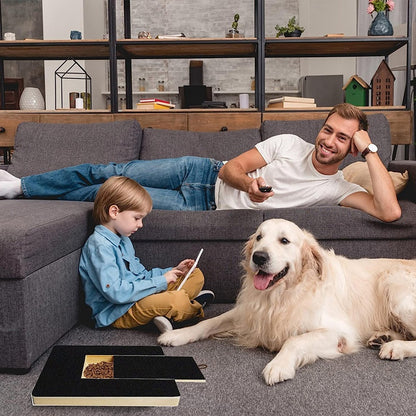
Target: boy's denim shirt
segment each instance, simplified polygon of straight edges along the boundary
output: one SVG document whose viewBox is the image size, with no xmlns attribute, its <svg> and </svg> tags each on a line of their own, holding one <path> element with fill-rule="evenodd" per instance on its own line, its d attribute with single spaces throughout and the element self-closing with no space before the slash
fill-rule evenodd
<svg viewBox="0 0 416 416">
<path fill-rule="evenodd" d="M 163 291 L 167 289 L 167 283 L 164 274 L 172 268 L 154 268 L 148 272 L 135 255 L 131 240 L 127 237 L 117 235 L 102 225 L 98 225 L 83 247 L 80 261 L 79 270 L 85 293 L 85 301 L 91 308 L 97 327 L 108 326 L 124 314 L 139 300 L 149 295 Z"/>
</svg>

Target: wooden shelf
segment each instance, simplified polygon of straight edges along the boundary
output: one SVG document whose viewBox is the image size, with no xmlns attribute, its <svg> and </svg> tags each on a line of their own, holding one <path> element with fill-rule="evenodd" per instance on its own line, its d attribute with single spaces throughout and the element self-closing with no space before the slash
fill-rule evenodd
<svg viewBox="0 0 416 416">
<path fill-rule="evenodd" d="M 117 59 L 129 58 L 133 59 L 174 58 L 190 58 L 194 57 L 209 58 L 218 58 L 226 56 L 234 58 L 256 57 L 258 39 L 252 38 L 233 39 L 219 38 L 206 39 L 186 38 L 180 39 L 159 40 L 155 39 L 121 39 L 116 41 Z M 73 59 L 109 59 L 110 47 L 108 40 L 33 40 L 9 41 L 0 41 L 0 58 L 11 60 L 25 60 L 42 59 L 46 60 Z"/>
<path fill-rule="evenodd" d="M 194 57 L 207 58 L 222 58 L 227 57 L 234 58 L 255 57 L 257 50 L 257 39 L 253 38 L 230 39 L 222 38 L 185 38 L 183 39 L 160 39 L 125 39 L 117 40 L 117 52 L 119 58 L 129 58 L 133 59 L 138 58 L 145 59 L 162 58 L 166 59 L 173 58 L 190 58 Z"/>
<path fill-rule="evenodd" d="M 267 38 L 265 44 L 265 57 L 346 57 L 369 56 L 386 56 L 407 44 L 407 37 L 394 37 L 390 36 L 380 37 L 326 37 L 276 38 Z"/>
<path fill-rule="evenodd" d="M 82 59 L 109 59 L 109 42 L 105 40 L 22 40 L 20 41 L 0 41 L 0 58 L 10 60 L 49 60 Z"/>
<path fill-rule="evenodd" d="M 262 122 L 266 120 L 300 120 L 323 119 L 327 116 L 329 108 L 319 107 L 313 110 L 306 110 L 302 109 L 296 110 L 291 109 L 269 110 L 260 112 L 255 109 L 185 109 L 140 111 L 134 110 L 125 110 L 114 113 L 103 110 L 91 110 L 77 111 L 65 110 L 59 111 L 47 110 L 30 112 L 17 110 L 0 110 L 0 124 L 5 130 L 0 135 L 0 147 L 7 149 L 13 148 L 16 130 L 18 125 L 23 122 L 58 123 L 75 123 L 106 122 L 130 119 L 136 119 L 143 128 L 151 127 L 165 129 L 218 132 L 225 126 L 229 130 L 238 130 L 246 128 L 260 128 Z M 383 113 L 389 122 L 392 140 L 392 144 L 410 144 L 412 140 L 412 111 L 406 110 L 404 106 L 378 107 L 360 107 L 366 114 Z"/>
<path fill-rule="evenodd" d="M 129 58 L 133 59 L 176 58 L 190 58 L 194 57 L 207 58 L 220 58 L 226 56 L 232 58 L 256 57 L 258 42 L 256 38 L 229 39 L 223 38 L 186 38 L 165 40 L 151 39 L 120 39 L 116 41 L 118 59 Z M 371 56 L 386 56 L 407 44 L 407 37 L 370 37 L 308 38 L 266 38 L 265 51 L 266 57 L 310 57 Z M 68 59 L 72 58 L 83 59 L 109 59 L 109 40 L 25 40 L 23 41 L 0 41 L 0 58 L 7 59 Z"/>
<path fill-rule="evenodd" d="M 258 42 L 256 38 L 229 39 L 225 38 L 186 38 L 184 39 L 120 39 L 116 41 L 118 59 L 129 58 L 133 59 L 156 58 L 190 58 L 194 57 L 217 58 L 226 56 L 231 58 L 240 57 L 256 57 Z M 266 38 L 265 51 L 266 57 L 329 57 L 352 56 L 386 56 L 407 44 L 407 37 L 372 37 L 306 38 Z M 0 58 L 9 60 L 54 59 L 109 59 L 109 40 L 38 40 L 0 41 Z"/>
</svg>

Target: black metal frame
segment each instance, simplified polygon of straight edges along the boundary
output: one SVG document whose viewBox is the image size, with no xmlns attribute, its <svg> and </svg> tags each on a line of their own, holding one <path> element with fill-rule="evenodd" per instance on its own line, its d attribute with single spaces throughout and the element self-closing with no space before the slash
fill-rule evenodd
<svg viewBox="0 0 416 416">
<path fill-rule="evenodd" d="M 265 57 L 289 57 L 294 55 L 281 53 L 273 54 L 272 49 L 275 43 L 276 48 L 294 40 L 276 39 L 265 39 L 265 30 L 264 26 L 265 16 L 265 0 L 254 0 L 254 23 L 256 40 L 238 39 L 233 39 L 233 43 L 249 43 L 255 45 L 255 49 L 250 55 L 244 54 L 243 56 L 233 55 L 228 57 L 253 57 L 255 61 L 255 76 L 256 80 L 255 103 L 257 109 L 261 112 L 265 110 Z M 77 57 L 85 59 L 109 59 L 110 75 L 111 112 L 118 112 L 118 87 L 117 64 L 119 58 L 125 61 L 126 87 L 126 105 L 127 109 L 132 109 L 132 59 L 155 58 L 151 56 L 142 55 L 133 57 L 123 52 L 123 41 L 117 42 L 116 23 L 116 0 L 108 0 L 108 15 L 109 37 L 108 44 L 109 56 L 93 57 Z M 411 35 L 412 31 L 412 0 L 408 0 L 407 38 L 399 41 L 397 37 L 392 39 L 391 43 L 392 49 L 386 51 L 389 54 L 406 43 L 407 46 L 406 87 L 409 91 L 411 78 L 411 70 L 410 66 L 412 41 Z M 330 43 L 339 42 L 347 47 L 356 42 L 380 42 L 381 39 L 371 39 L 367 38 L 313 39 L 299 39 L 295 42 L 306 44 L 311 43 Z M 131 39 L 131 11 L 130 0 L 124 0 L 124 33 L 125 39 Z M 0 96 L 4 96 L 4 58 L 0 57 Z M 203 52 L 199 54 L 193 53 L 192 57 L 226 57 L 222 54 L 205 56 Z M 326 56 L 360 56 L 352 50 L 351 54 L 342 53 L 338 55 L 330 54 Z M 212 44 L 225 44 L 222 40 L 209 39 L 205 42 Z M 409 92 L 405 104 L 407 110 L 411 109 L 411 97 Z M 295 56 L 301 57 L 316 56 L 316 54 L 308 54 L 307 47 L 303 53 Z M 0 1 L 0 36 L 3 32 L 1 17 L 1 0 Z M 190 55 L 181 56 L 176 54 L 171 58 L 178 58 L 191 57 Z M 50 59 L 68 59 L 68 56 L 60 58 L 55 56 Z M 193 40 L 187 39 L 186 44 L 191 45 Z M 204 40 L 196 40 L 195 43 L 203 44 Z M 185 45 L 184 41 L 179 40 L 177 44 Z M 92 46 L 93 42 L 85 42 L 86 45 Z M 369 56 L 367 52 L 361 56 Z M 170 46 L 177 43 L 170 42 Z M 318 56 L 325 56 L 325 53 Z M 20 57 L 17 59 L 25 59 Z"/>
<path fill-rule="evenodd" d="M 92 81 L 90 76 L 80 64 L 75 60 L 66 60 L 55 70 L 55 109 L 57 109 L 57 102 L 58 94 L 57 83 L 60 79 L 60 108 L 63 109 L 63 105 L 64 97 L 63 93 L 64 91 L 64 80 L 70 79 L 73 80 L 81 80 L 85 82 L 84 93 L 89 94 L 90 100 L 89 104 L 87 97 L 84 102 L 84 109 L 91 109 L 92 103 Z M 65 71 L 64 69 L 66 65 L 69 61 L 73 61 L 71 65 L 70 63 L 68 67 Z M 80 72 L 75 69 L 78 68 Z"/>
</svg>

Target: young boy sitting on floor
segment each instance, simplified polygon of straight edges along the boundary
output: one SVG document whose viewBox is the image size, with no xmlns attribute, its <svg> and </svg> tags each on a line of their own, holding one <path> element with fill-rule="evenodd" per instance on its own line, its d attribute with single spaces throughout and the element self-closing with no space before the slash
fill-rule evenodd
<svg viewBox="0 0 416 416">
<path fill-rule="evenodd" d="M 201 291 L 204 283 L 204 276 L 197 267 L 192 273 L 179 292 L 177 289 L 181 282 L 180 277 L 184 276 L 193 265 L 194 260 L 188 259 L 183 260 L 174 268 L 155 268 L 147 271 L 135 254 L 133 246 L 129 236 L 143 226 L 142 219 L 152 210 L 152 200 L 147 191 L 135 181 L 126 177 L 115 176 L 110 178 L 100 187 L 95 200 L 93 214 L 96 225 L 94 232 L 88 239 L 82 250 L 79 269 L 85 293 L 85 301 L 90 307 L 97 327 L 113 326 L 117 328 L 133 328 L 153 321 L 162 333 L 173 328 L 172 323 L 204 317 L 203 307 L 214 299 L 214 293 L 207 290 Z"/>
</svg>

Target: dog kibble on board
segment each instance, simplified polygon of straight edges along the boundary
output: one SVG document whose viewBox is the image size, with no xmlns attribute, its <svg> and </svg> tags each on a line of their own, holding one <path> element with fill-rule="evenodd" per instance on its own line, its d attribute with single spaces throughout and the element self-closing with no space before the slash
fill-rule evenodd
<svg viewBox="0 0 416 416">
<path fill-rule="evenodd" d="M 113 362 L 109 362 L 101 361 L 102 362 L 89 364 L 85 369 L 83 374 L 85 378 L 99 379 L 114 378 L 114 366 Z"/>
</svg>

